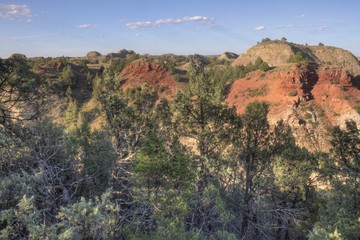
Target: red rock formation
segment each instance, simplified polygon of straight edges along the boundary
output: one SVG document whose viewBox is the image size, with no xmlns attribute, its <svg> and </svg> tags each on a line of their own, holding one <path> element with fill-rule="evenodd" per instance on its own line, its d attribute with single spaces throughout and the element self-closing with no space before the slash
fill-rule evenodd
<svg viewBox="0 0 360 240">
<path fill-rule="evenodd" d="M 154 88 L 159 90 L 160 97 L 172 98 L 175 94 L 177 88 L 179 87 L 178 84 L 167 70 L 165 66 L 155 63 L 150 63 L 145 59 L 139 59 L 127 65 L 120 75 L 120 80 L 124 82 L 123 89 L 138 87 L 145 83 Z"/>
<path fill-rule="evenodd" d="M 279 120 L 283 120 L 291 125 L 298 140 L 301 145 L 313 150 L 324 150 L 328 148 L 326 127 L 337 125 L 343 125 L 347 119 L 352 119 L 360 125 L 360 116 L 353 107 L 360 105 L 360 90 L 352 84 L 351 76 L 346 68 L 331 66 L 318 66 L 314 64 L 305 65 L 297 64 L 281 66 L 267 72 L 255 71 L 248 74 L 242 79 L 236 80 L 233 84 L 227 98 L 229 105 L 236 107 L 239 114 L 243 113 L 247 104 L 254 100 L 265 101 L 269 103 L 270 107 L 270 111 L 268 116 L 270 124 L 274 125 Z"/>
<path fill-rule="evenodd" d="M 327 66 L 323 66 L 317 71 L 319 78 L 319 82 L 329 82 L 333 84 L 339 84 L 345 87 L 350 87 L 352 86 L 351 77 L 349 72 L 348 69 L 341 67 Z"/>
</svg>

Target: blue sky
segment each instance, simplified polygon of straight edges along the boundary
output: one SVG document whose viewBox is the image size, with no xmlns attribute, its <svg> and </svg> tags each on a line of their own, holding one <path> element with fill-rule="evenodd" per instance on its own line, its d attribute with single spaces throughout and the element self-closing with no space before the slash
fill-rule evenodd
<svg viewBox="0 0 360 240">
<path fill-rule="evenodd" d="M 180 1 L 174 0 L 104 0 L 100 1 L 68 0 L 57 1 L 43 0 L 32 0 L 14 1 L 0 0 L 0 57 L 5 58 L 16 52 L 25 53 L 28 57 L 37 56 L 85 56 L 88 51 L 95 50 L 105 54 L 123 49 L 131 49 L 141 54 L 162 54 L 166 53 L 183 54 L 220 54 L 226 51 L 242 53 L 265 37 L 276 39 L 286 37 L 289 41 L 303 44 L 316 45 L 320 42 L 329 45 L 344 48 L 360 57 L 360 26 L 358 22 L 360 6 L 360 1 L 356 0 L 253 0 L 249 1 L 233 0 L 184 0 Z"/>
</svg>

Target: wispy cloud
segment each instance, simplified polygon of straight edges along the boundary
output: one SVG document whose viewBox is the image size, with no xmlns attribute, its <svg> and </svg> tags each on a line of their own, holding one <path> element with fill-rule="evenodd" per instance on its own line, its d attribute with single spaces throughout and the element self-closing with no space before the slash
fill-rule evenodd
<svg viewBox="0 0 360 240">
<path fill-rule="evenodd" d="M 258 31 L 262 31 L 265 30 L 265 26 L 259 26 L 254 29 L 254 30 Z"/>
<path fill-rule="evenodd" d="M 305 14 L 302 14 L 300 15 L 295 16 L 292 18 L 296 19 L 300 19 L 305 17 Z"/>
<path fill-rule="evenodd" d="M 319 27 L 318 26 L 317 31 L 321 32 L 328 31 L 326 30 L 330 29 L 330 27 L 326 25 L 324 25 Z"/>
<path fill-rule="evenodd" d="M 321 19 L 321 23 L 326 24 L 332 23 L 333 24 L 338 24 L 344 22 L 341 20 L 329 18 L 324 18 L 326 19 Z"/>
<path fill-rule="evenodd" d="M 94 29 L 98 27 L 97 25 L 91 24 L 80 24 L 82 25 L 77 25 L 76 28 L 85 29 Z"/>
<path fill-rule="evenodd" d="M 44 34 L 30 35 L 19 36 L 15 36 L 5 37 L 0 36 L 0 41 L 18 41 L 30 39 L 42 38 L 50 36 L 54 36 L 57 34 L 55 33 L 48 33 Z"/>
<path fill-rule="evenodd" d="M 25 5 L 8 4 L 0 4 L 0 18 L 11 20 L 26 20 L 27 22 L 31 22 L 32 16 L 31 10 L 29 6 Z"/>
<path fill-rule="evenodd" d="M 172 25 L 186 23 L 191 22 L 204 24 L 213 25 L 214 23 L 213 19 L 207 18 L 209 17 L 199 16 L 192 16 L 190 17 L 186 17 L 174 19 L 172 18 L 165 19 L 161 19 L 154 21 L 144 21 L 132 22 L 126 23 L 126 26 L 130 28 L 131 29 L 138 29 L 147 28 L 160 27 L 163 25 Z"/>
<path fill-rule="evenodd" d="M 303 25 L 291 24 L 287 24 L 289 25 L 284 25 L 276 27 L 279 29 L 287 29 L 285 28 L 290 29 L 305 28 L 309 28 L 314 26 L 312 25 Z"/>
<path fill-rule="evenodd" d="M 325 18 L 327 19 L 321 19 L 321 22 L 325 23 L 326 22 L 333 22 L 334 20 L 330 18 Z"/>
</svg>

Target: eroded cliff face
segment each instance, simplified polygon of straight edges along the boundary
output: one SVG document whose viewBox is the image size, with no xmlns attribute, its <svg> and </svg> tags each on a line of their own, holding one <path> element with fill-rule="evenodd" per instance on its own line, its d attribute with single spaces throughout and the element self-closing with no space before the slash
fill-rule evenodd
<svg viewBox="0 0 360 240">
<path fill-rule="evenodd" d="M 268 102 L 270 106 L 270 110 L 268 118 L 271 125 L 275 125 L 277 121 L 282 120 L 290 125 L 299 144 L 313 151 L 320 150 L 324 151 L 329 149 L 329 143 L 328 128 L 337 125 L 343 126 L 346 120 L 351 119 L 360 125 L 360 116 L 356 109 L 360 104 L 360 91 L 355 85 L 347 68 L 331 66 L 319 66 L 316 64 L 288 64 L 276 68 L 267 72 L 257 71 L 249 73 L 245 78 L 235 81 L 227 98 L 229 105 L 236 107 L 239 114 L 243 113 L 247 104 L 255 100 L 264 101 Z"/>
<path fill-rule="evenodd" d="M 323 109 L 324 114 L 332 125 L 337 125 L 344 126 L 347 119 L 353 119 L 360 127 L 360 116 L 356 109 L 360 106 L 360 91 L 357 86 L 358 84 L 351 77 L 348 70 L 346 68 L 338 67 L 340 68 L 326 66 L 319 68 L 318 73 L 319 79 L 312 92 L 314 96 L 314 101 L 316 105 Z"/>
</svg>

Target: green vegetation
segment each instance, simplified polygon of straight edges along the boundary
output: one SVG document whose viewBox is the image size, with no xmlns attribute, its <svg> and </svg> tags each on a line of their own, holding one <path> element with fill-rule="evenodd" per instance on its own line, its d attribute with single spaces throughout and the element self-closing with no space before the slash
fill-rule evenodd
<svg viewBox="0 0 360 240">
<path fill-rule="evenodd" d="M 176 74 L 172 75 L 174 79 L 176 82 L 180 82 L 181 80 L 181 76 L 179 74 Z"/>
<path fill-rule="evenodd" d="M 97 101 L 104 120 L 104 127 L 91 131 L 90 123 L 77 98 L 79 90 L 67 80 L 74 75 L 85 81 L 87 73 L 78 73 L 74 66 L 64 68 L 60 76 L 69 86 L 63 90 L 64 99 L 62 117 L 55 118 L 50 112 L 59 102 L 48 101 L 51 91 L 42 79 L 38 79 L 24 60 L 0 60 L 0 121 L 0 239 L 281 239 L 359 239 L 360 191 L 359 185 L 360 173 L 360 130 L 354 121 L 348 121 L 345 128 L 334 127 L 330 131 L 331 149 L 329 153 L 312 153 L 296 144 L 291 128 L 281 121 L 270 127 L 268 120 L 269 104 L 255 100 L 246 106 L 244 114 L 237 115 L 234 108 L 229 108 L 225 101 L 229 78 L 220 74 L 220 70 L 206 69 L 191 63 L 189 71 L 189 81 L 184 90 L 177 93 L 173 100 L 159 99 L 158 92 L 147 85 L 122 91 L 115 72 L 109 69 L 88 76 L 92 81 L 92 101 Z M 248 91 L 251 96 L 267 95 L 268 85 Z M 252 67 L 258 68 L 264 64 L 259 60 Z"/>
<path fill-rule="evenodd" d="M 304 116 L 304 118 L 308 120 L 311 119 L 312 119 L 312 114 L 311 114 L 307 112 L 306 112 Z"/>
<path fill-rule="evenodd" d="M 226 64 L 220 67 L 219 66 L 213 67 L 212 67 L 211 63 L 206 67 L 206 71 L 209 77 L 212 78 L 217 81 L 225 82 L 231 82 L 238 79 L 243 78 L 245 77 L 247 73 L 251 72 L 256 70 L 267 71 L 271 69 L 267 63 L 263 61 L 259 56 L 254 63 L 249 63 L 248 65 L 244 66 L 243 65 L 239 66 L 233 67 L 230 65 Z"/>
<path fill-rule="evenodd" d="M 360 192 L 358 179 L 360 172 L 359 157 L 360 133 L 359 129 L 353 121 L 346 122 L 346 128 L 343 130 L 338 127 L 332 128 L 331 133 L 332 141 L 331 139 L 332 150 L 329 156 L 323 155 L 318 158 L 321 176 L 330 182 L 331 190 L 324 190 L 321 192 L 324 204 L 320 206 L 319 210 L 322 217 L 315 227 L 318 232 L 319 228 L 323 233 L 323 236 L 341 236 L 341 239 L 355 239 L 359 237 L 360 222 L 359 219 L 359 196 Z M 333 161 L 328 161 L 329 157 Z"/>
<path fill-rule="evenodd" d="M 168 71 L 172 74 L 175 73 L 175 63 L 171 61 L 164 61 L 163 63 Z"/>
<path fill-rule="evenodd" d="M 69 64 L 63 68 L 63 69 L 59 78 L 58 84 L 62 90 L 65 90 L 74 86 L 76 81 L 76 75 L 71 65 Z"/>
<path fill-rule="evenodd" d="M 288 95 L 294 97 L 292 96 L 297 96 L 297 94 L 298 94 L 296 90 L 291 90 L 293 91 L 290 91 Z"/>
<path fill-rule="evenodd" d="M 261 87 L 257 88 L 250 88 L 246 90 L 246 93 L 247 97 L 251 97 L 266 96 L 268 93 L 268 88 L 267 84 L 262 85 Z"/>
<path fill-rule="evenodd" d="M 113 72 L 117 74 L 119 74 L 126 66 L 128 64 L 140 58 L 140 56 L 139 55 L 134 53 L 135 54 L 128 55 L 125 59 L 123 58 L 119 58 L 111 59 L 110 66 L 108 69 Z"/>
<path fill-rule="evenodd" d="M 344 86 L 342 85 L 340 85 L 339 88 L 341 91 L 345 91 L 346 90 Z"/>
<path fill-rule="evenodd" d="M 358 106 L 355 106 L 355 110 L 360 114 L 360 105 L 356 105 Z"/>
<path fill-rule="evenodd" d="M 288 60 L 286 61 L 289 63 L 305 63 L 305 64 L 309 62 L 309 59 L 301 52 L 299 51 L 295 53 L 295 55 L 290 56 Z"/>
<path fill-rule="evenodd" d="M 268 38 L 263 38 L 261 41 L 261 43 L 273 41 L 271 39 L 267 37 Z"/>
<path fill-rule="evenodd" d="M 40 78 L 31 71 L 30 66 L 25 59 L 19 58 L 14 58 L 12 59 L 0 59 L 0 125 L 8 125 L 14 120 L 20 121 L 27 119 L 31 119 L 38 115 L 41 102 L 42 91 L 45 87 Z M 22 110 L 17 108 L 22 105 Z"/>
</svg>

